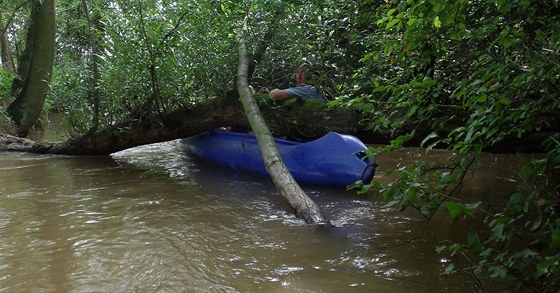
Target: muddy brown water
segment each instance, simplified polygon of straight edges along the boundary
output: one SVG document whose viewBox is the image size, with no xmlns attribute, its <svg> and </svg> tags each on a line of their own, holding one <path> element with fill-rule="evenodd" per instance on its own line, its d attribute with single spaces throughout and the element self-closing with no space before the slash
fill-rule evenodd
<svg viewBox="0 0 560 293">
<path fill-rule="evenodd" d="M 449 228 L 444 217 L 432 222 L 423 237 L 407 245 L 398 244 L 418 234 L 425 222 L 414 212 L 399 212 L 383 207 L 383 202 L 371 200 L 340 189 L 304 186 L 304 190 L 323 208 L 334 227 L 328 229 L 309 226 L 293 216 L 269 180 L 204 163 L 186 155 L 176 141 L 135 148 L 104 157 L 84 157 L 37 155 L 21 153 L 0 153 L 0 292 L 474 292 L 472 280 L 466 273 L 444 278 L 440 273 L 448 261 L 433 250 L 447 238 L 462 234 Z M 466 192 L 483 193 L 512 188 L 516 181 L 516 165 L 526 163 L 527 157 L 485 154 L 479 164 L 483 168 Z M 425 157 L 425 153 L 417 148 L 379 156 L 381 171 L 392 165 Z M 450 153 L 436 152 L 427 159 L 442 159 Z M 381 172 L 376 180 L 389 181 Z"/>
</svg>

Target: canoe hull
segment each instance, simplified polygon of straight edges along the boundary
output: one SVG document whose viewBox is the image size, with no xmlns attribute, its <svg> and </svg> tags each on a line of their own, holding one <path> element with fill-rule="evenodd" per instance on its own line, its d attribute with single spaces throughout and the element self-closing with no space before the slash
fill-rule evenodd
<svg viewBox="0 0 560 293">
<path fill-rule="evenodd" d="M 375 160 L 363 160 L 367 147 L 356 137 L 331 132 L 319 139 L 305 143 L 301 143 L 275 138 L 276 145 L 286 166 L 298 183 L 318 185 L 345 186 L 352 184 L 359 180 L 369 183 L 375 172 Z M 220 165 L 229 167 L 239 171 L 255 173 L 268 176 L 256 138 L 253 134 L 219 131 L 210 131 L 192 137 L 186 138 L 181 141 L 183 147 L 187 152 Z"/>
</svg>

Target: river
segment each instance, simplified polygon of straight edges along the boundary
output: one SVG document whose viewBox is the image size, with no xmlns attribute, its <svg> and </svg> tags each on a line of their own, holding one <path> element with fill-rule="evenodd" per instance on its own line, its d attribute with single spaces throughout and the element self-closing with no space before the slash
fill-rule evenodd
<svg viewBox="0 0 560 293">
<path fill-rule="evenodd" d="M 399 212 L 383 207 L 383 203 L 340 189 L 304 186 L 304 190 L 320 205 L 333 224 L 331 228 L 309 226 L 293 215 L 268 179 L 245 174 L 201 162 L 185 154 L 176 141 L 129 149 L 109 156 L 74 157 L 0 152 L 0 292 L 474 292 L 473 283 L 467 273 L 446 277 L 439 274 L 449 261 L 435 252 L 434 247 L 446 239 L 462 235 L 449 228 L 443 216 L 432 222 L 423 236 L 412 243 L 401 245 L 403 241 L 414 237 L 423 229 L 425 221 L 413 212 Z M 515 183 L 513 165 L 523 163 L 524 158 L 486 154 L 483 163 L 484 171 L 469 192 L 509 188 Z M 400 162 L 414 160 L 425 155 L 420 149 L 407 149 L 378 158 L 382 169 Z M 381 172 L 376 180 L 387 181 Z M 441 158 L 450 154 L 435 154 Z"/>
</svg>

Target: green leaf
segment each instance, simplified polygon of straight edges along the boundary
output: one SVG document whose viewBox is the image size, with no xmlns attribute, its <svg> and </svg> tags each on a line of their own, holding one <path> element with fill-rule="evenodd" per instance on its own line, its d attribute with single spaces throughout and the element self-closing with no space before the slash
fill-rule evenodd
<svg viewBox="0 0 560 293">
<path fill-rule="evenodd" d="M 399 211 L 404 211 L 409 205 L 410 207 L 410 202 L 407 200 L 402 201 L 400 202 Z"/>
<path fill-rule="evenodd" d="M 502 223 L 497 223 L 492 229 L 489 236 L 488 240 L 493 241 L 499 240 L 503 240 L 504 236 L 503 232 L 504 226 L 504 224 Z"/>
<path fill-rule="evenodd" d="M 539 215 L 534 221 L 532 227 L 531 226 L 531 231 L 535 231 L 536 230 L 541 226 L 542 222 L 542 217 Z"/>
<path fill-rule="evenodd" d="M 539 255 L 539 254 L 531 249 L 527 248 L 519 252 L 514 254 L 514 257 L 516 257 L 524 259 L 532 258 Z"/>
<path fill-rule="evenodd" d="M 400 22 L 400 19 L 394 19 L 392 20 L 387 24 L 386 29 L 389 29 Z"/>
<path fill-rule="evenodd" d="M 500 97 L 499 100 L 500 103 L 506 106 L 509 106 L 511 104 L 511 100 L 505 97 Z"/>
<path fill-rule="evenodd" d="M 536 33 L 535 39 L 538 41 L 543 41 L 545 38 L 545 33 L 541 30 L 537 30 Z"/>
<path fill-rule="evenodd" d="M 423 147 L 425 143 L 434 138 L 438 137 L 438 136 L 437 132 L 432 132 L 426 136 L 421 143 L 421 147 Z"/>
<path fill-rule="evenodd" d="M 480 206 L 481 202 L 476 202 L 478 203 L 471 203 L 463 205 L 463 213 L 468 216 L 474 216 L 475 213 L 479 206 Z"/>
<path fill-rule="evenodd" d="M 420 208 L 420 212 L 425 216 L 428 218 L 432 216 L 433 214 L 433 212 L 431 208 L 427 206 L 423 206 Z"/>
<path fill-rule="evenodd" d="M 507 272 L 506 268 L 499 266 L 501 267 L 491 267 L 489 270 L 491 279 L 492 278 L 504 278 L 507 276 Z"/>
<path fill-rule="evenodd" d="M 445 246 L 440 246 L 436 247 L 436 251 L 439 255 L 440 254 L 445 250 L 446 250 L 447 246 L 443 245 Z"/>
<path fill-rule="evenodd" d="M 385 205 L 383 205 L 384 208 L 389 207 L 391 207 L 400 203 L 400 200 L 395 200 L 387 202 Z"/>
<path fill-rule="evenodd" d="M 446 208 L 450 216 L 454 219 L 462 215 L 463 214 L 463 210 L 461 206 L 460 205 L 456 203 L 451 202 L 446 204 Z"/>
<path fill-rule="evenodd" d="M 482 257 L 486 257 L 490 256 L 493 250 L 492 248 L 488 248 L 486 249 L 480 253 L 481 258 Z"/>
<path fill-rule="evenodd" d="M 558 247 L 560 247 L 560 229 L 555 229 L 552 233 L 552 242 L 553 246 Z"/>
<path fill-rule="evenodd" d="M 468 244 L 470 249 L 477 251 L 478 251 L 481 249 L 481 245 L 479 237 L 478 232 L 472 230 L 470 231 L 469 232 L 467 238 L 467 244 Z"/>
<path fill-rule="evenodd" d="M 453 273 L 454 271 L 454 264 L 450 263 L 444 270 L 443 274 L 445 275 L 449 275 Z"/>
<path fill-rule="evenodd" d="M 435 16 L 437 17 L 435 18 L 433 23 L 436 28 L 440 28 L 441 26 L 441 22 L 439 18 L 439 16 Z"/>
</svg>

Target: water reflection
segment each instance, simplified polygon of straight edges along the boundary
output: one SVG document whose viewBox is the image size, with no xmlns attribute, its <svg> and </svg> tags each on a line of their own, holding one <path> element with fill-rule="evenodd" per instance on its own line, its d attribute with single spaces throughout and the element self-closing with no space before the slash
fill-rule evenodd
<svg viewBox="0 0 560 293">
<path fill-rule="evenodd" d="M 434 245 L 450 234 L 445 221 L 434 225 L 424 238 L 402 247 L 402 241 L 416 236 L 425 223 L 413 213 L 397 213 L 344 190 L 306 186 L 305 190 L 323 209 L 335 226 L 329 228 L 308 226 L 293 215 L 268 179 L 239 173 L 200 162 L 184 154 L 176 141 L 137 148 L 117 153 L 110 157 L 69 157 L 0 153 L 0 285 L 0 291 L 4 292 L 400 292 L 463 291 L 471 286 L 468 276 L 440 277 L 439 272 L 444 265 L 434 251 Z M 384 158 L 385 165 L 399 158 Z"/>
</svg>

